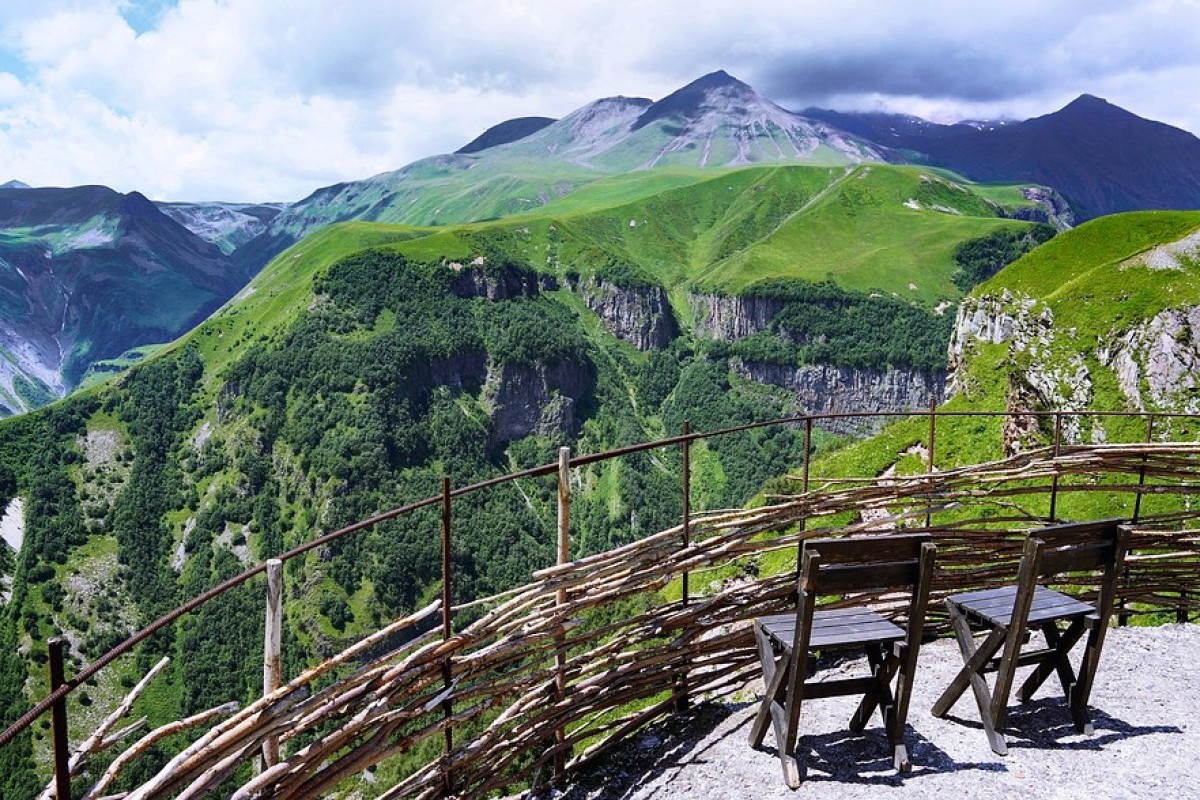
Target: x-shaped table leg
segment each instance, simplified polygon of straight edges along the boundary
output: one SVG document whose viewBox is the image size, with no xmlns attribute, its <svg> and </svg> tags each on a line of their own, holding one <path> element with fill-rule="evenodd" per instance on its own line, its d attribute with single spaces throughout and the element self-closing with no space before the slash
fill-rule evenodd
<svg viewBox="0 0 1200 800">
<path fill-rule="evenodd" d="M 933 716 L 942 717 L 946 714 L 969 685 L 972 689 L 979 709 L 981 719 L 992 750 L 999 755 L 1007 755 L 1007 746 L 1003 735 L 998 732 L 991 716 L 991 693 L 981 671 L 1004 644 L 1007 631 L 1002 628 L 994 629 L 977 649 L 965 614 L 954 604 L 947 602 L 947 607 L 965 665 L 932 707 Z"/>
<path fill-rule="evenodd" d="M 1020 688 L 1016 695 L 1021 702 L 1027 702 L 1052 672 L 1057 672 L 1065 697 L 1071 697 L 1077 678 L 1068 658 L 1069 653 L 1081 636 L 1084 629 L 1083 620 L 1077 619 L 1062 633 L 1053 622 L 1046 625 L 1042 628 L 1048 646 L 1055 651 L 1055 655 L 1039 663 Z"/>
</svg>

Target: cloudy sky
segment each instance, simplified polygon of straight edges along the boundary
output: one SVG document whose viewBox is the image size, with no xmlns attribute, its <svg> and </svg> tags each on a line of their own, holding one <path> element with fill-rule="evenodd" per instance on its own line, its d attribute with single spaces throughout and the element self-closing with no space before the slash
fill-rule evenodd
<svg viewBox="0 0 1200 800">
<path fill-rule="evenodd" d="M 704 73 L 723 68 L 787 108 L 880 109 L 913 113 L 940 121 L 1003 116 L 1022 118 L 1052 112 L 1083 92 L 1101 96 L 1139 115 L 1200 132 L 1200 0 L 820 0 L 655 0 L 634 4 L 596 0 L 0 0 L 0 182 L 15 178 L 36 186 L 98 183 L 164 200 L 297 200 L 321 186 L 391 170 L 424 156 L 453 151 L 496 122 L 519 116 L 562 116 L 592 99 L 619 94 L 659 98 Z"/>
</svg>

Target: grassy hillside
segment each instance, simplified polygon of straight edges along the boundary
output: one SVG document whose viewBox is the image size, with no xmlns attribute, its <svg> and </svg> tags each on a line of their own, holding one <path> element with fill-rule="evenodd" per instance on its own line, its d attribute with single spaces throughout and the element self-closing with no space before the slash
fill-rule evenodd
<svg viewBox="0 0 1200 800">
<path fill-rule="evenodd" d="M 1018 261 L 976 290 L 976 294 L 991 295 L 1007 290 L 1034 297 L 1045 303 L 1063 326 L 1097 337 L 1146 319 L 1165 308 L 1185 306 L 1200 301 L 1200 282 L 1195 281 L 1196 247 L 1183 247 L 1173 266 L 1154 269 L 1131 261 L 1155 248 L 1181 241 L 1200 228 L 1200 213 L 1182 212 L 1139 212 L 1114 215 L 1093 220 L 1057 238 L 1053 245 L 1039 250 Z"/>
<path fill-rule="evenodd" d="M 1028 229 L 1030 224 L 999 218 L 982 194 L 911 168 L 790 168 L 623 176 L 562 201 L 552 214 L 434 228 L 354 222 L 324 228 L 278 256 L 247 287 L 199 327 L 118 378 L 41 412 L 0 424 L 0 499 L 27 498 L 26 545 L 12 567 L 14 590 L 4 633 L 35 653 L 56 630 L 72 631 L 75 664 L 94 658 L 133 628 L 244 568 L 327 531 L 437 491 L 444 474 L 457 486 L 554 460 L 559 445 L 591 453 L 679 431 L 686 419 L 697 429 L 712 429 L 778 417 L 795 408 L 788 390 L 747 380 L 732 364 L 762 349 L 790 364 L 845 361 L 845 354 L 782 341 L 731 344 L 692 335 L 686 304 L 689 291 L 732 291 L 769 277 L 778 296 L 848 320 L 901 312 L 915 315 L 906 332 L 935 317 L 931 305 L 961 293 L 951 280 L 956 245 L 1001 228 Z M 439 590 L 437 515 L 419 514 L 324 549 L 289 567 L 288 582 L 299 591 L 288 607 L 285 658 L 290 675 L 344 641 L 426 601 Z M 253 691 L 260 640 L 257 588 L 248 587 L 159 637 L 92 691 L 100 710 L 162 653 L 174 655 L 174 666 L 138 709 L 156 723 Z M 554 483 L 526 480 L 456 509 L 455 591 L 464 599 L 506 589 L 554 559 Z M 572 508 L 574 555 L 606 549 L 667 527 L 678 518 L 678 456 L 638 456 L 582 470 Z M 803 457 L 800 431 L 771 430 L 720 439 L 694 451 L 695 508 L 737 506 Z M 670 290 L 683 333 L 663 348 L 644 353 L 615 337 L 579 287 L 590 276 L 633 290 Z M 44 684 L 42 665 L 27 661 L 0 688 L 0 704 L 19 704 L 26 675 L 35 692 Z M 903 360 L 888 345 L 852 333 L 855 359 Z M 850 265 L 839 260 L 868 228 L 882 244 Z M 828 226 L 810 250 L 781 255 L 809 223 Z M 922 245 L 935 254 L 918 266 L 901 255 Z M 810 318 L 789 305 L 792 330 Z M 815 286 L 803 277 L 835 280 Z"/>
<path fill-rule="evenodd" d="M 510 240 L 513 255 L 542 271 L 555 272 L 567 267 L 589 272 L 603 258 L 625 261 L 663 286 L 735 293 L 758 281 L 781 278 L 834 282 L 848 289 L 886 292 L 930 306 L 962 295 L 951 279 L 956 245 L 1006 227 L 1029 225 L 997 216 L 1002 209 L 1029 205 L 1014 187 L 981 187 L 916 168 L 875 165 L 855 168 L 765 167 L 732 170 L 634 173 L 602 180 L 535 213 L 492 223 L 445 227 L 436 235 L 412 241 L 399 249 L 416 257 L 465 257 L 470 246 L 456 248 L 449 242 L 478 236 Z"/>
</svg>

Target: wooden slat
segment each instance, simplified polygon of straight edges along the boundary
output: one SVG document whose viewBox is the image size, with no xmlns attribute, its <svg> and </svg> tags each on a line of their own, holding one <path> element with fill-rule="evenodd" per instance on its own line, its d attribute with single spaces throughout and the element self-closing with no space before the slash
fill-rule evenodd
<svg viewBox="0 0 1200 800">
<path fill-rule="evenodd" d="M 1115 547 L 1115 541 L 1105 541 L 1079 545 L 1075 545 L 1065 549 L 1044 549 L 1042 556 L 1042 560 L 1039 572 L 1042 577 L 1057 575 L 1068 572 L 1079 572 L 1099 569 L 1112 560 Z"/>
<path fill-rule="evenodd" d="M 815 539 L 805 541 L 804 548 L 818 550 L 825 564 L 871 561 L 876 562 L 914 560 L 919 557 L 921 545 L 933 539 L 929 533 L 909 533 L 903 534 L 890 533 L 883 535 L 837 538 Z"/>
<path fill-rule="evenodd" d="M 855 564 L 839 564 L 821 568 L 818 580 L 822 592 L 832 594 L 907 586 L 915 583 L 919 575 L 919 562 L 915 559 L 898 562 Z"/>
<path fill-rule="evenodd" d="M 815 611 L 809 645 L 812 649 L 859 646 L 873 642 L 904 640 L 906 635 L 903 629 L 876 613 L 867 609 L 854 609 L 849 613 L 845 610 L 836 610 L 831 612 Z M 759 619 L 764 631 L 784 647 L 789 650 L 795 634 L 795 615 L 779 615 Z"/>
<path fill-rule="evenodd" d="M 1017 590 L 1016 585 L 952 596 L 949 600 L 962 608 L 968 613 L 991 624 L 1005 626 L 1009 624 Z M 1059 592 L 1039 586 L 1034 589 L 1033 600 L 1028 620 L 1032 624 L 1094 613 L 1094 607 Z"/>
</svg>

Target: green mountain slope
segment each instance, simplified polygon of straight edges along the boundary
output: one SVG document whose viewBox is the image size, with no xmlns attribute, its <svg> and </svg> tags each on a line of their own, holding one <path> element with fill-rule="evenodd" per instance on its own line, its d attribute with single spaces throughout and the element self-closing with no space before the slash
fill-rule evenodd
<svg viewBox="0 0 1200 800">
<path fill-rule="evenodd" d="M 621 176 L 582 209 L 574 197 L 555 213 L 436 228 L 350 222 L 323 228 L 284 252 L 203 324 L 118 379 L 38 412 L 0 424 L 0 500 L 26 499 L 25 545 L 14 561 L 8 633 L 33 653 L 57 630 L 71 631 L 76 664 L 93 659 L 135 627 L 241 569 L 332 529 L 438 491 L 443 474 L 458 486 L 555 459 L 558 445 L 592 453 L 680 430 L 685 419 L 701 430 L 778 417 L 804 406 L 792 388 L 760 380 L 754 366 L 848 376 L 919 375 L 937 383 L 924 351 L 944 346 L 949 316 L 936 316 L 930 304 L 960 292 L 951 281 L 954 245 L 1000 229 L 1032 230 L 1030 223 L 1004 219 L 970 187 L 954 190 L 960 213 L 904 206 L 927 181 L 917 169 L 764 168 L 650 179 Z M 430 599 L 440 579 L 436 513 L 422 513 L 322 549 L 288 569 L 297 596 L 289 604 L 285 650 L 289 674 L 346 640 Z M 169 674 L 139 705 L 155 724 L 254 691 L 261 648 L 257 591 L 250 587 L 172 629 L 88 691 L 98 713 L 160 653 L 176 656 Z M 754 284 L 774 311 L 773 327 L 740 340 L 692 327 L 693 303 L 740 303 L 721 293 L 748 279 L 711 277 L 721 260 L 752 264 L 812 213 L 833 214 L 848 186 L 884 199 L 855 211 L 893 230 L 889 247 L 820 285 L 797 279 L 849 242 L 829 236 L 828 252 L 762 262 L 776 281 Z M 554 558 L 554 482 L 528 480 L 456 509 L 455 592 L 465 599 L 508 588 Z M 672 525 L 678 514 L 678 455 L 636 456 L 582 470 L 572 508 L 574 555 L 608 548 Z M 739 505 L 802 457 L 802 432 L 778 429 L 723 438 L 693 452 L 695 509 Z M 869 277 L 905 247 L 893 206 L 903 215 L 944 223 L 938 289 L 922 302 L 897 298 Z M 619 325 L 654 317 L 664 334 L 638 350 Z M 0 705 L 20 704 L 23 680 L 0 685 Z M 31 692 L 41 691 L 44 670 L 28 662 Z M 91 711 L 71 709 L 82 730 Z M 895 347 L 920 329 L 920 342 Z"/>
<path fill-rule="evenodd" d="M 473 226 L 448 226 L 436 235 L 413 242 L 402 250 L 420 256 L 444 254 L 448 238 L 479 236 L 513 239 L 514 252 L 540 271 L 561 268 L 594 271 L 604 260 L 618 259 L 668 288 L 737 292 L 758 281 L 779 278 L 834 282 L 848 289 L 889 292 L 930 305 L 962 295 L 951 279 L 957 267 L 953 255 L 957 244 L 1017 224 L 1006 216 L 1035 206 L 1022 198 L 1018 187 L 984 187 L 912 167 L 873 165 L 858 168 L 758 167 L 704 174 L 687 173 L 635 179 L 627 176 L 597 182 L 587 190 L 529 215 Z M 452 256 L 466 256 L 466 245 Z M 628 193 L 635 198 L 617 203 Z"/>
</svg>

